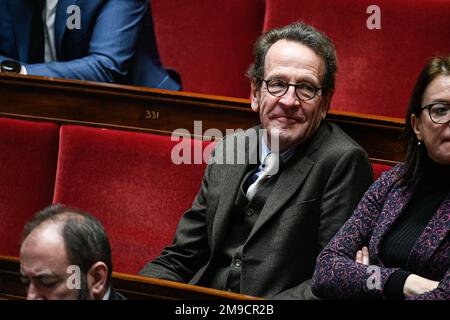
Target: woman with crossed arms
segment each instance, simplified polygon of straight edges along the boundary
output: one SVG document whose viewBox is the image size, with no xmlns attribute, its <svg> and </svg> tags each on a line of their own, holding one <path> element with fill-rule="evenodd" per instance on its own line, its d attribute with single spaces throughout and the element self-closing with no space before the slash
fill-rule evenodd
<svg viewBox="0 0 450 320">
<path fill-rule="evenodd" d="M 372 298 L 433 300 L 437 299 L 450 300 L 450 135 L 450 56 L 432 58 L 422 71 L 417 81 L 411 98 L 405 126 L 405 138 L 407 149 L 406 161 L 386 172 L 369 188 L 351 217 L 328 244 L 318 257 L 312 285 L 313 294 L 325 299 L 361 299 Z"/>
</svg>

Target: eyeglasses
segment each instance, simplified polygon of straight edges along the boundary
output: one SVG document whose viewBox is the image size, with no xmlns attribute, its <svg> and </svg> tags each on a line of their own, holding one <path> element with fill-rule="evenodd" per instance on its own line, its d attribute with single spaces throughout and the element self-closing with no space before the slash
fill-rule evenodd
<svg viewBox="0 0 450 320">
<path fill-rule="evenodd" d="M 428 111 L 430 118 L 434 123 L 439 124 L 444 124 L 449 122 L 450 120 L 450 104 L 449 104 L 438 102 L 439 103 L 435 103 L 427 105 L 421 108 L 421 110 L 428 109 Z"/>
<path fill-rule="evenodd" d="M 313 99 L 316 95 L 318 91 L 323 88 L 317 88 L 308 83 L 304 82 L 297 83 L 293 84 L 282 80 L 274 79 L 272 80 L 263 80 L 267 87 L 267 91 L 272 95 L 276 97 L 280 97 L 286 94 L 290 86 L 294 86 L 296 95 L 299 99 L 303 101 L 307 101 Z"/>
</svg>

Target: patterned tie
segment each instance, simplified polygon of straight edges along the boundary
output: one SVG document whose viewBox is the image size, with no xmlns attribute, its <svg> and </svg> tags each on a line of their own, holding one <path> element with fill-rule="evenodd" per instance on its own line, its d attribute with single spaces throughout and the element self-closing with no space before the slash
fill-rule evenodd
<svg viewBox="0 0 450 320">
<path fill-rule="evenodd" d="M 254 196 L 260 188 L 266 181 L 277 173 L 279 168 L 280 161 L 278 153 L 268 153 L 263 162 L 262 171 L 260 175 L 254 183 L 250 185 L 247 191 L 246 196 L 250 202 Z"/>
</svg>

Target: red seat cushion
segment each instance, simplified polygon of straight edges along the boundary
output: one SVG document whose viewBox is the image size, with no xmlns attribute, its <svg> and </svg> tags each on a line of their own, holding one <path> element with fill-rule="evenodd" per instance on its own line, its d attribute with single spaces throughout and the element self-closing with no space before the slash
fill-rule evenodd
<svg viewBox="0 0 450 320">
<path fill-rule="evenodd" d="M 0 250 L 0 255 L 18 256 L 22 232 L 24 223 L 38 211 L 52 203 L 58 148 L 58 126 L 52 123 L 34 122 L 4 118 L 0 118 Z"/>
<path fill-rule="evenodd" d="M 171 148 L 178 143 L 167 136 L 75 126 L 62 126 L 61 132 L 60 148 L 54 202 L 62 203 L 86 210 L 97 216 L 104 225 L 109 235 L 113 254 L 114 271 L 130 273 L 137 273 L 144 264 L 159 255 L 163 247 L 171 243 L 179 219 L 184 211 L 190 207 L 199 188 L 206 164 L 176 165 L 171 162 Z M 206 146 L 206 142 L 192 140 L 193 145 Z"/>
<path fill-rule="evenodd" d="M 378 179 L 384 171 L 387 171 L 391 169 L 393 167 L 389 165 L 388 165 L 373 163 L 372 162 L 372 167 L 374 175 L 374 180 Z"/>
<path fill-rule="evenodd" d="M 401 0 L 348 0 L 344 1 L 326 0 L 266 0 L 267 6 L 264 30 L 287 24 L 298 20 L 302 20 L 325 32 L 335 43 L 340 67 L 337 78 L 335 95 L 331 109 L 404 118 L 412 90 L 419 73 L 430 56 L 438 54 L 448 54 L 450 46 L 450 1 L 440 0 L 415 0 L 409 1 Z M 365 24 L 370 15 L 365 12 L 372 3 L 378 5 L 381 10 L 381 30 L 369 30 Z"/>
<path fill-rule="evenodd" d="M 252 59 L 252 44 L 262 31 L 264 16 L 264 1 L 258 0 L 228 0 L 224 1 L 184 0 L 153 0 L 151 2 L 156 36 L 161 60 L 164 66 L 176 69 L 182 77 L 183 90 L 188 91 L 218 95 L 248 98 L 250 90 L 249 82 L 244 75 Z"/>
</svg>

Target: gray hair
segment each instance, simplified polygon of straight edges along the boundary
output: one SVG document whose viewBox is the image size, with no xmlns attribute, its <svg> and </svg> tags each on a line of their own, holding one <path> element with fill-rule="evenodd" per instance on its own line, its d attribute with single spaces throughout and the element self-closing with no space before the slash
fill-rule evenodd
<svg viewBox="0 0 450 320">
<path fill-rule="evenodd" d="M 335 76 L 337 69 L 337 59 L 334 45 L 326 35 L 313 27 L 302 22 L 296 22 L 280 28 L 275 28 L 266 32 L 258 38 L 254 45 L 253 51 L 255 58 L 255 62 L 248 68 L 247 75 L 252 82 L 254 82 L 257 88 L 261 87 L 264 75 L 264 63 L 267 52 L 273 44 L 280 40 L 287 40 L 301 43 L 310 48 L 324 60 L 325 64 L 325 72 L 322 87 L 323 94 L 333 94 L 335 86 Z"/>
</svg>

